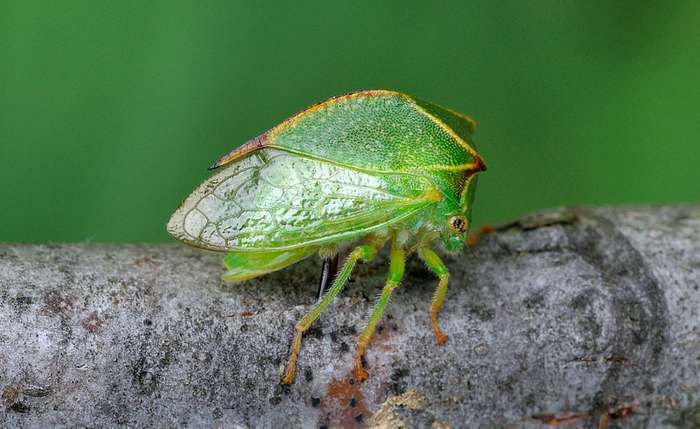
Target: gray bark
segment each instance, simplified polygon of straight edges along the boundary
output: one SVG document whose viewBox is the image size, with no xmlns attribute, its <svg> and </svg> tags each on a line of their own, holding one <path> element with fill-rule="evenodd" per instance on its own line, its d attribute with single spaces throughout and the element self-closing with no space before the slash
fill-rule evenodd
<svg viewBox="0 0 700 429">
<path fill-rule="evenodd" d="M 380 331 L 365 354 L 371 378 L 361 385 L 350 381 L 355 339 L 387 272 L 385 255 L 358 268 L 349 287 L 305 337 L 295 385 L 284 387 L 279 384 L 296 321 L 313 305 L 321 260 L 311 258 L 285 270 L 246 283 L 229 285 L 220 282 L 221 256 L 178 245 L 3 244 L 0 252 L 0 427 L 107 427 L 127 425 L 133 427 L 362 427 L 545 427 L 556 423 L 569 427 L 695 427 L 700 425 L 700 206 L 647 208 L 573 209 L 545 212 L 503 226 L 460 255 L 447 260 L 453 276 L 440 319 L 450 341 L 436 347 L 426 311 L 437 280 L 414 258 L 407 266 L 406 280 L 395 293 Z"/>
</svg>

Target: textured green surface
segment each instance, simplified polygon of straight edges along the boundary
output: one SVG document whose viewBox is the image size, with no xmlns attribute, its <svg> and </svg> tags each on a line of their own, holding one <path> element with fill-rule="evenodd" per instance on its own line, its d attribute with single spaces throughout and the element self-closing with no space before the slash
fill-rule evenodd
<svg viewBox="0 0 700 429">
<path fill-rule="evenodd" d="M 433 119 L 419 109 L 408 96 L 379 90 L 349 95 L 332 100 L 306 112 L 282 128 L 271 133 L 270 144 L 359 167 L 382 171 L 413 171 L 433 166 L 456 166 L 474 161 L 462 145 Z"/>
<path fill-rule="evenodd" d="M 240 249 L 253 250 L 286 249 L 332 242 L 363 235 L 389 222 L 404 219 L 432 202 L 421 197 L 422 192 L 430 189 L 430 183 L 418 176 L 400 174 L 370 174 L 294 155 L 274 149 L 263 149 L 233 163 L 204 183 L 188 197 L 169 222 L 168 229 L 174 236 L 190 244 L 215 250 Z"/>
<path fill-rule="evenodd" d="M 205 168 L 219 156 L 315 101 L 360 88 L 395 88 L 473 116 L 479 122 L 475 137 L 490 170 L 481 179 L 475 217 L 477 223 L 494 222 L 537 208 L 564 204 L 699 201 L 700 75 L 700 3 L 692 1 L 490 2 L 320 2 L 287 3 L 134 1 L 110 2 L 73 1 L 56 3 L 12 0 L 0 4 L 0 175 L 1 190 L 0 240 L 167 241 L 164 223 L 181 198 L 209 174 Z"/>
<path fill-rule="evenodd" d="M 466 218 L 470 212 L 469 199 L 459 197 L 470 193 L 470 178 L 484 169 L 480 156 L 446 124 L 420 107 L 408 95 L 385 91 L 364 91 L 330 99 L 314 106 L 280 124 L 219 161 L 216 166 L 224 169 L 200 185 L 174 213 L 168 224 L 168 231 L 175 237 L 189 244 L 214 250 L 280 250 L 337 243 L 383 229 L 405 230 L 413 235 L 425 236 L 426 232 L 446 238 L 453 236 L 448 220 L 455 216 Z M 468 118 L 450 114 L 453 124 L 472 124 Z"/>
</svg>

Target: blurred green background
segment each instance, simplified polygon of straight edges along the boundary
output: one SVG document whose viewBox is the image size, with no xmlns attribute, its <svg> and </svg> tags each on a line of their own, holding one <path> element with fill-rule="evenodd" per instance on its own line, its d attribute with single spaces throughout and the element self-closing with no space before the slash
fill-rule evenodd
<svg viewBox="0 0 700 429">
<path fill-rule="evenodd" d="M 308 105 L 334 95 L 365 88 L 395 88 L 469 114 L 480 121 L 475 140 L 490 168 L 481 178 L 475 213 L 477 223 L 496 222 L 536 209 L 558 205 L 699 202 L 700 193 L 700 1 L 457 1 L 255 2 L 233 1 L 92 1 L 36 2 L 11 0 L 0 5 L 0 241 L 168 241 L 164 226 L 172 210 L 208 173 L 206 167 L 218 157 Z"/>
</svg>

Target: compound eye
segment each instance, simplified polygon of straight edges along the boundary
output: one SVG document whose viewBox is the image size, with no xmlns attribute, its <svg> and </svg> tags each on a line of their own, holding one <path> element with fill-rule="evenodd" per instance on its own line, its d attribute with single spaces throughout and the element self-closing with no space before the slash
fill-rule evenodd
<svg viewBox="0 0 700 429">
<path fill-rule="evenodd" d="M 466 219 L 462 216 L 454 216 L 449 219 L 449 225 L 452 230 L 459 233 L 464 233 L 467 229 L 468 223 Z"/>
</svg>

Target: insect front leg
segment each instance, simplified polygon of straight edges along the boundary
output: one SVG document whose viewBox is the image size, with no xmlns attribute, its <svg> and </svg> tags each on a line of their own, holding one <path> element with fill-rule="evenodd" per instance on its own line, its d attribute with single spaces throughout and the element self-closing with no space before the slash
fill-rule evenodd
<svg viewBox="0 0 700 429">
<path fill-rule="evenodd" d="M 400 283 L 404 274 L 405 262 L 405 253 L 403 248 L 394 237 L 392 245 L 388 278 L 376 304 L 373 308 L 371 314 L 363 331 L 359 337 L 355 357 L 355 378 L 360 382 L 366 380 L 368 376 L 367 372 L 363 369 L 362 358 L 363 354 L 373 335 L 377 324 L 381 317 L 393 291 Z"/>
<path fill-rule="evenodd" d="M 374 258 L 378 250 L 377 246 L 373 244 L 364 244 L 356 247 L 347 258 L 342 268 L 336 277 L 331 286 L 322 298 L 295 326 L 295 334 L 292 343 L 289 360 L 287 366 L 282 382 L 284 384 L 292 384 L 294 381 L 296 364 L 299 352 L 300 352 L 303 334 L 308 330 L 311 325 L 325 310 L 333 301 L 338 294 L 343 288 L 358 260 L 362 260 L 368 262 Z"/>
<path fill-rule="evenodd" d="M 438 344 L 442 344 L 449 338 L 443 333 L 437 320 L 437 316 L 447 293 L 447 283 L 450 278 L 450 274 L 445 264 L 433 250 L 426 246 L 422 246 L 418 248 L 418 255 L 428 267 L 440 280 L 440 281 L 433 297 L 433 301 L 430 307 L 430 321 L 433 326 L 433 331 Z"/>
<path fill-rule="evenodd" d="M 434 295 L 430 310 L 430 314 L 432 326 L 438 345 L 443 344 L 448 338 L 441 329 L 437 320 L 437 316 L 443 303 L 447 290 L 447 286 L 449 278 L 449 274 L 448 269 L 436 253 L 431 249 L 426 246 L 421 246 L 418 250 L 418 254 L 428 267 L 439 279 L 439 283 Z"/>
</svg>

